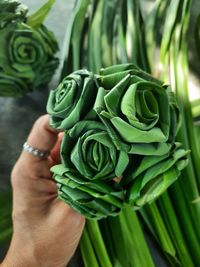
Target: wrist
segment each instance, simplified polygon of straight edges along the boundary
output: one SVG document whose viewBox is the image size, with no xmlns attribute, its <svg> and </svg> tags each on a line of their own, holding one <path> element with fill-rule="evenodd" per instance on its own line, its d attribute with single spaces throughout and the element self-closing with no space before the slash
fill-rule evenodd
<svg viewBox="0 0 200 267">
<path fill-rule="evenodd" d="M 45 261 L 44 256 L 38 255 L 38 257 L 35 256 L 34 249 L 27 245 L 26 248 L 24 245 L 23 247 L 19 246 L 13 246 L 13 244 L 12 243 L 7 254 L 5 258 L 1 264 L 0 262 L 0 267 L 47 267 L 64 267 L 67 265 L 58 261 L 59 262 L 54 263 L 50 262 L 46 259 Z"/>
<path fill-rule="evenodd" d="M 28 266 L 33 267 L 37 267 L 39 266 L 33 255 L 30 250 L 30 247 L 26 245 L 26 246 L 23 247 L 19 246 L 13 246 L 13 245 L 12 241 L 9 249 L 5 258 L 1 264 L 0 267 L 26 267 Z"/>
<path fill-rule="evenodd" d="M 19 259 L 18 257 L 13 257 L 13 256 L 8 254 L 4 260 L 1 264 L 0 267 L 28 267 L 26 266 L 35 267 L 39 265 L 35 264 L 31 261 L 24 260 L 23 258 Z"/>
</svg>

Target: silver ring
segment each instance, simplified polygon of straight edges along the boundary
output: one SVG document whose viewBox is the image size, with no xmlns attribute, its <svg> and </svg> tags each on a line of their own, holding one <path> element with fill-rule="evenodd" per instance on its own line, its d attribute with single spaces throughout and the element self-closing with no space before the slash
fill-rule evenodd
<svg viewBox="0 0 200 267">
<path fill-rule="evenodd" d="M 23 144 L 23 150 L 27 152 L 36 157 L 45 158 L 47 158 L 48 157 L 50 153 L 49 151 L 45 151 L 35 148 L 31 146 L 26 142 Z"/>
</svg>

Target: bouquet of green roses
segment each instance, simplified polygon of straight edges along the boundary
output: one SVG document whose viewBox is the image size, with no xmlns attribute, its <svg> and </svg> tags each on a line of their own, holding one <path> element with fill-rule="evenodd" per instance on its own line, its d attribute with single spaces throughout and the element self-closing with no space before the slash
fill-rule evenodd
<svg viewBox="0 0 200 267">
<path fill-rule="evenodd" d="M 55 0 L 50 0 L 42 7 L 31 16 L 27 16 L 28 9 L 17 0 L 2 0 L 0 3 L 0 44 L 1 42 L 0 51 L 0 96 L 13 96 L 15 97 L 24 95 L 28 92 L 41 87 L 48 83 L 52 77 L 53 74 L 58 65 L 58 60 L 54 55 L 58 50 L 58 45 L 53 33 L 48 30 L 42 23 Z"/>
<path fill-rule="evenodd" d="M 51 91 L 47 105 L 47 111 L 50 115 L 50 124 L 55 128 L 60 129 L 65 132 L 60 151 L 61 157 L 61 164 L 52 167 L 53 177 L 58 185 L 58 194 L 60 198 L 86 217 L 98 219 L 119 213 L 125 202 L 130 203 L 136 210 L 146 203 L 150 203 L 166 190 L 178 177 L 188 162 L 187 156 L 188 152 L 181 148 L 181 144 L 174 141 L 180 125 L 180 118 L 179 111 L 174 94 L 169 86 L 154 78 L 133 64 L 123 64 L 109 67 L 101 70 L 99 76 L 86 70 L 78 70 L 66 77 L 56 89 Z"/>
</svg>

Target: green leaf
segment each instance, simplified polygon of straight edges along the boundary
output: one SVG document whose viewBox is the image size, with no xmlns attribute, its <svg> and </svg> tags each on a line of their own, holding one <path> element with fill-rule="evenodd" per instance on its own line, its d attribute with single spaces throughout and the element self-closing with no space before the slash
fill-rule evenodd
<svg viewBox="0 0 200 267">
<path fill-rule="evenodd" d="M 34 13 L 27 18 L 27 22 L 26 23 L 31 27 L 35 29 L 39 28 L 43 23 L 46 17 L 50 11 L 56 0 L 48 0 L 45 4 Z"/>
<path fill-rule="evenodd" d="M 136 213 L 132 209 L 132 207 L 126 204 L 124 208 L 120 214 L 119 217 L 120 224 L 123 232 L 122 232 L 125 244 L 125 248 L 128 256 L 127 265 L 127 266 L 134 267 L 144 267 L 149 266 L 154 267 L 155 265 L 146 242 L 143 231 Z"/>
<path fill-rule="evenodd" d="M 95 253 L 92 242 L 91 241 L 87 228 L 85 226 L 85 228 L 82 235 L 80 242 L 80 246 L 82 257 L 84 264 L 85 267 L 91 267 L 91 266 L 95 267 L 99 267 L 98 260 Z"/>
<path fill-rule="evenodd" d="M 87 229 L 94 248 L 95 248 L 96 256 L 97 254 L 101 266 L 112 267 L 112 263 L 111 262 L 105 246 L 97 221 L 94 221 L 88 220 L 86 226 Z"/>
<path fill-rule="evenodd" d="M 102 49 L 101 44 L 102 28 L 103 12 L 103 8 L 105 4 L 105 0 L 100 0 L 102 1 L 98 1 L 96 8 L 93 10 L 92 19 L 92 20 L 89 25 L 88 34 L 88 47 L 87 54 L 88 68 L 96 72 L 101 68 L 102 64 Z"/>
<path fill-rule="evenodd" d="M 161 61 L 164 62 L 165 55 L 167 52 L 169 48 L 171 40 L 175 27 L 177 20 L 180 15 L 179 11 L 178 10 L 182 5 L 182 1 L 178 0 L 176 1 L 171 1 L 167 11 L 166 23 L 164 25 L 162 42 L 161 43 Z"/>
<path fill-rule="evenodd" d="M 87 14 L 90 4 L 90 0 L 77 0 L 73 10 L 71 18 L 68 25 L 65 37 L 63 48 L 63 54 L 62 58 L 64 59 L 64 62 L 61 62 L 63 66 L 62 67 L 61 79 L 62 79 L 67 75 L 73 71 L 75 71 L 80 68 L 83 67 L 83 62 L 81 62 L 82 57 L 85 53 L 84 48 L 84 43 L 83 38 L 86 33 L 85 32 L 85 26 L 87 23 Z"/>
<path fill-rule="evenodd" d="M 0 239 L 0 244 L 2 244 L 7 242 L 10 240 L 12 232 L 12 221 L 11 217 L 12 205 L 12 197 L 10 189 L 9 191 L 0 193 L 0 212 L 1 216 L 0 225 L 0 234 L 1 232 Z"/>
<path fill-rule="evenodd" d="M 159 156 L 156 162 L 156 157 L 144 157 L 135 173 L 137 175 L 134 175 L 134 170 L 131 176 L 132 176 L 133 181 L 127 192 L 127 200 L 133 205 L 139 207 L 147 202 L 151 202 L 164 192 L 180 175 L 180 171 L 187 166 L 188 162 L 187 156 L 188 152 L 178 147 L 171 151 L 167 157 L 163 157 L 161 162 Z M 126 180 L 130 181 L 130 177 Z"/>
<path fill-rule="evenodd" d="M 99 180 L 89 181 L 84 178 L 85 177 L 80 177 L 75 173 L 66 168 L 61 164 L 53 167 L 51 170 L 54 174 L 53 177 L 57 183 L 59 187 L 58 192 L 59 197 L 77 211 L 88 218 L 92 218 L 99 219 L 112 215 L 113 216 L 119 213 L 123 205 L 124 198 L 124 194 L 122 189 L 115 181 L 111 181 L 108 183 Z"/>
</svg>

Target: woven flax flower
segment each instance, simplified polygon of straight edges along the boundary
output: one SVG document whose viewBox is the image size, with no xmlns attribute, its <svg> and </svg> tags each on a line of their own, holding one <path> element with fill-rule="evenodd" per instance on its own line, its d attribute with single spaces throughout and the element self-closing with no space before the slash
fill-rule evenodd
<svg viewBox="0 0 200 267">
<path fill-rule="evenodd" d="M 13 96 L 15 97 L 24 95 L 28 92 L 45 86 L 51 79 L 54 72 L 58 65 L 58 60 L 55 56 L 55 54 L 58 50 L 58 45 L 53 33 L 48 30 L 41 22 L 36 28 L 28 24 L 27 9 L 24 5 L 21 5 L 19 1 L 7 0 L 3 0 L 0 4 L 0 41 L 1 45 L 0 50 L 0 96 Z"/>
<path fill-rule="evenodd" d="M 61 157 L 61 164 L 52 167 L 53 177 L 58 185 L 58 194 L 60 198 L 86 217 L 98 219 L 118 214 L 126 201 L 136 209 L 151 202 L 162 194 L 178 177 L 188 162 L 187 156 L 188 152 L 181 148 L 181 144 L 174 141 L 180 124 L 180 118 L 175 96 L 168 85 L 164 85 L 159 81 L 132 64 L 124 64 L 109 67 L 100 71 L 100 75 L 96 75 L 84 70 L 77 71 L 66 77 L 56 90 L 50 93 L 47 109 L 50 115 L 52 126 L 61 129 L 65 132 L 60 151 Z"/>
</svg>

